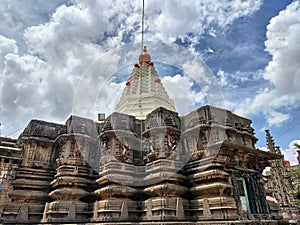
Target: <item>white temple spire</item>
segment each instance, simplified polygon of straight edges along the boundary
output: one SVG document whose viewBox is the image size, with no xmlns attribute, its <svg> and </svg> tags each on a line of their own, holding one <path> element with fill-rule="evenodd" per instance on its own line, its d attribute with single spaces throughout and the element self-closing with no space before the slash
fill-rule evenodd
<svg viewBox="0 0 300 225">
<path fill-rule="evenodd" d="M 160 79 L 151 61 L 151 57 L 147 50 L 146 46 L 145 46 L 142 53 L 139 56 L 139 64 L 135 64 L 133 70 L 119 101 L 116 106 L 115 111 L 135 116 L 138 119 L 145 119 L 147 114 L 159 107 L 163 107 L 167 109 L 172 111 L 176 111 L 173 100 L 170 99 L 165 89 L 162 84 Z"/>
</svg>

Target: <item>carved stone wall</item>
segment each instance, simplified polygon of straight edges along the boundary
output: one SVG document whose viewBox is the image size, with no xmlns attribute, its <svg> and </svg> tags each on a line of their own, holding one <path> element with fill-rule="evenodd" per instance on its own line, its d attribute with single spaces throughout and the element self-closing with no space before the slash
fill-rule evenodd
<svg viewBox="0 0 300 225">
<path fill-rule="evenodd" d="M 235 115 L 228 111 L 208 106 L 204 106 L 180 118 L 177 113 L 159 107 L 146 116 L 146 120 L 137 120 L 135 117 L 120 113 L 114 113 L 101 123 L 96 123 L 88 119 L 72 116 L 67 120 L 66 125 L 57 125 L 35 120 L 30 123 L 21 136 L 19 140 L 24 151 L 24 157 L 13 184 L 13 190 L 10 194 L 11 203 L 5 205 L 2 215 L 5 222 L 68 223 L 86 223 L 90 222 L 101 223 L 109 222 L 114 224 L 129 223 L 145 224 L 149 222 L 156 224 L 162 221 L 175 224 L 192 224 L 199 223 L 210 224 L 213 219 L 220 224 L 233 223 L 251 223 L 255 221 L 264 224 L 275 224 L 266 201 L 266 195 L 262 183 L 262 172 L 265 167 L 270 165 L 269 161 L 281 158 L 276 152 L 265 152 L 254 148 L 256 140 L 250 120 Z"/>
</svg>

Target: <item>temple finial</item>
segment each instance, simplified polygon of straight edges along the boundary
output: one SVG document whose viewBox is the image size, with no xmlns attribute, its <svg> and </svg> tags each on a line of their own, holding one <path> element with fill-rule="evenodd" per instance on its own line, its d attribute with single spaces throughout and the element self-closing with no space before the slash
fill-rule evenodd
<svg viewBox="0 0 300 225">
<path fill-rule="evenodd" d="M 140 65 L 144 62 L 148 63 L 151 62 L 151 57 L 149 53 L 147 52 L 147 48 L 148 47 L 144 46 L 142 52 L 139 56 L 139 61 Z"/>
</svg>

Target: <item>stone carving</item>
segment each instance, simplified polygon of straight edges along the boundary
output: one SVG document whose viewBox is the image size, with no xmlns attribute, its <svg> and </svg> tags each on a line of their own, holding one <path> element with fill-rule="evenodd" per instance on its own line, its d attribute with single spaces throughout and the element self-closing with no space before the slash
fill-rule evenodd
<svg viewBox="0 0 300 225">
<path fill-rule="evenodd" d="M 118 145 L 119 151 L 117 152 L 116 153 L 115 157 L 119 160 L 123 162 L 124 162 L 128 163 L 132 161 L 132 156 L 131 151 L 128 146 L 128 144 L 120 143 L 118 143 L 119 147 Z"/>
<path fill-rule="evenodd" d="M 144 159 L 144 160 L 148 161 L 152 161 L 156 159 L 158 156 L 159 152 L 156 147 L 155 149 L 155 145 L 152 135 L 151 137 L 146 139 L 145 141 L 145 145 L 146 155 Z"/>
<path fill-rule="evenodd" d="M 173 135 L 169 134 L 168 133 L 166 140 L 167 138 L 167 147 L 169 152 L 170 150 L 170 152 L 174 150 L 177 146 L 177 142 L 175 137 Z"/>
</svg>

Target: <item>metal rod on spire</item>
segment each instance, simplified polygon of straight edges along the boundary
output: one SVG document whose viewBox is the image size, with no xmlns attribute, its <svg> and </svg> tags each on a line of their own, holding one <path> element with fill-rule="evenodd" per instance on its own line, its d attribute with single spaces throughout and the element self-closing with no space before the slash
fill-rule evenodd
<svg viewBox="0 0 300 225">
<path fill-rule="evenodd" d="M 145 3 L 144 5 L 144 0 L 143 0 L 142 11 L 142 37 L 141 48 L 141 52 L 143 52 L 143 49 L 144 45 L 143 47 L 144 43 L 144 7 Z"/>
</svg>

